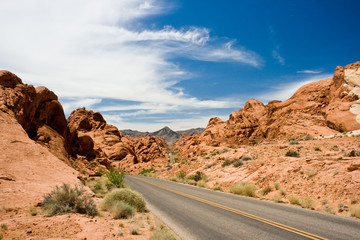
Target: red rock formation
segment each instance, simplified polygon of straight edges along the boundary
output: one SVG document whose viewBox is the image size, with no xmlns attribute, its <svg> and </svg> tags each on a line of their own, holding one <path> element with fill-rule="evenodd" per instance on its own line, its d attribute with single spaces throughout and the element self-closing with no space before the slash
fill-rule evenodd
<svg viewBox="0 0 360 240">
<path fill-rule="evenodd" d="M 334 77 L 305 85 L 298 90 L 291 98 L 283 102 L 279 101 L 271 101 L 266 105 L 256 100 L 252 99 L 247 102 L 243 108 L 230 114 L 229 119 L 225 122 L 218 118 L 212 118 L 204 132 L 200 135 L 187 136 L 179 140 L 173 145 L 175 149 L 189 156 L 195 155 L 205 151 L 206 146 L 216 147 L 221 145 L 236 146 L 253 142 L 262 141 L 286 140 L 290 138 L 300 138 L 308 135 L 313 136 L 329 135 L 353 130 L 360 129 L 360 116 L 357 121 L 357 116 L 360 115 L 360 104 L 357 104 L 360 94 L 360 62 L 343 67 L 337 67 L 335 71 Z"/>
<path fill-rule="evenodd" d="M 68 124 L 72 138 L 71 143 L 73 153 L 89 157 L 99 158 L 104 160 L 103 162 L 108 165 L 115 161 L 123 161 L 130 162 L 133 164 L 140 162 L 147 162 L 159 158 L 165 158 L 168 148 L 164 140 L 161 138 L 147 136 L 141 137 L 136 137 L 124 136 L 116 127 L 106 123 L 106 122 L 100 113 L 91 111 L 84 108 L 80 108 L 71 113 L 68 119 Z"/>
</svg>

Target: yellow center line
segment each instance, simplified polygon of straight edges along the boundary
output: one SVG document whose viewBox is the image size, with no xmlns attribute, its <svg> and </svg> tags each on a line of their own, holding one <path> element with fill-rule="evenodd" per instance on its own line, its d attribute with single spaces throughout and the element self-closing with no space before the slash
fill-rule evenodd
<svg viewBox="0 0 360 240">
<path fill-rule="evenodd" d="M 243 216 L 253 219 L 284 230 L 300 235 L 306 237 L 310 239 L 317 240 L 321 239 L 322 240 L 329 240 L 326 238 L 324 238 L 295 228 L 275 222 L 270 220 L 253 215 L 236 209 L 232 208 L 213 202 L 197 197 L 190 195 L 177 191 L 167 188 L 157 184 L 155 184 L 143 179 L 135 177 L 137 179 L 157 187 L 165 190 L 197 201 L 205 203 L 209 205 L 223 209 Z"/>
</svg>

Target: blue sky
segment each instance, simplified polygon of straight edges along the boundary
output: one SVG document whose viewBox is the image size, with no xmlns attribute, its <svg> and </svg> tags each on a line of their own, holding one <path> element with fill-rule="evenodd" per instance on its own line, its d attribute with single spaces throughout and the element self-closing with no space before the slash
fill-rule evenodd
<svg viewBox="0 0 360 240">
<path fill-rule="evenodd" d="M 24 82 L 38 86 L 43 85 L 54 91 L 58 95 L 67 115 L 78 107 L 86 107 L 102 113 L 107 121 L 121 129 L 129 128 L 144 131 L 154 131 L 166 126 L 176 130 L 205 126 L 211 117 L 218 116 L 226 121 L 230 113 L 242 107 L 248 99 L 255 98 L 266 103 L 271 100 L 284 100 L 291 96 L 300 85 L 332 76 L 335 66 L 343 66 L 359 60 L 360 52 L 360 16 L 358 12 L 360 1 L 321 0 L 282 1 L 230 0 L 224 1 L 206 0 L 64 0 L 60 1 L 34 0 L 3 0 L 0 18 L 1 37 L 0 42 L 0 66 L 17 74 Z"/>
</svg>

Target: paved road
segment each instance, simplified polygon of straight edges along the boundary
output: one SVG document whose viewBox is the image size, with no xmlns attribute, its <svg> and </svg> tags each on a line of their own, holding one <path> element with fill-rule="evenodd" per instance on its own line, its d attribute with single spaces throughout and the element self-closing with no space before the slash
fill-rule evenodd
<svg viewBox="0 0 360 240">
<path fill-rule="evenodd" d="M 137 176 L 126 176 L 125 182 L 144 196 L 151 211 L 161 216 L 168 225 L 184 239 L 215 239 L 219 240 L 228 239 L 306 239 L 347 239 L 351 240 L 360 239 L 360 221 L 290 206 L 252 198 L 248 198 L 226 193 L 218 192 L 178 183 L 152 178 Z"/>
</svg>

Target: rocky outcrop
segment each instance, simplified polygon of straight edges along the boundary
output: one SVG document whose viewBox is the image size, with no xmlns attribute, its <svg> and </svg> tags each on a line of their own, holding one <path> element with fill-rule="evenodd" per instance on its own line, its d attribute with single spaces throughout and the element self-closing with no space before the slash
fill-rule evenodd
<svg viewBox="0 0 360 240">
<path fill-rule="evenodd" d="M 23 84 L 20 78 L 8 71 L 0 71 L 0 111 L 12 118 L 22 127 L 30 138 L 48 149 L 53 155 L 84 172 L 95 172 L 101 168 L 109 167 L 115 162 L 122 160 L 132 164 L 140 162 L 146 162 L 151 161 L 157 158 L 165 158 L 168 147 L 163 139 L 148 136 L 141 138 L 126 137 L 114 126 L 108 124 L 100 113 L 89 111 L 83 108 L 73 111 L 67 121 L 62 107 L 56 95 L 51 91 L 44 87 L 39 87 L 35 88 L 31 85 Z"/>
<path fill-rule="evenodd" d="M 117 161 L 125 161 L 135 163 L 152 161 L 157 158 L 164 158 L 168 149 L 167 145 L 163 139 L 149 136 L 139 137 L 132 137 L 123 135 L 116 127 L 106 123 L 106 122 L 100 113 L 91 111 L 84 108 L 80 108 L 71 113 L 68 119 L 68 123 L 71 139 L 72 153 L 96 159 L 106 159 L 107 165 Z"/>
<path fill-rule="evenodd" d="M 287 140 L 290 138 L 301 138 L 307 136 L 323 136 L 360 129 L 360 105 L 358 100 L 360 96 L 360 62 L 343 67 L 337 67 L 334 74 L 334 77 L 305 85 L 298 90 L 291 98 L 283 102 L 279 101 L 271 101 L 266 105 L 256 100 L 252 99 L 247 102 L 243 108 L 230 114 L 229 118 L 226 122 L 218 118 L 214 118 L 210 119 L 208 126 L 202 134 L 194 136 L 186 137 L 174 143 L 174 147 L 179 151 L 191 155 L 201 153 L 205 146 L 238 146 L 242 144 L 250 144 L 261 141 Z"/>
<path fill-rule="evenodd" d="M 67 132 L 67 124 L 63 109 L 56 95 L 51 91 L 44 87 L 35 88 L 31 85 L 23 84 L 20 78 L 13 74 L 7 71 L 0 71 L 0 82 L 1 86 L 0 91 L 0 110 L 13 116 L 27 133 L 30 138 L 47 147 L 54 155 L 63 160 L 67 160 L 68 156 L 67 145 L 65 140 Z"/>
</svg>

